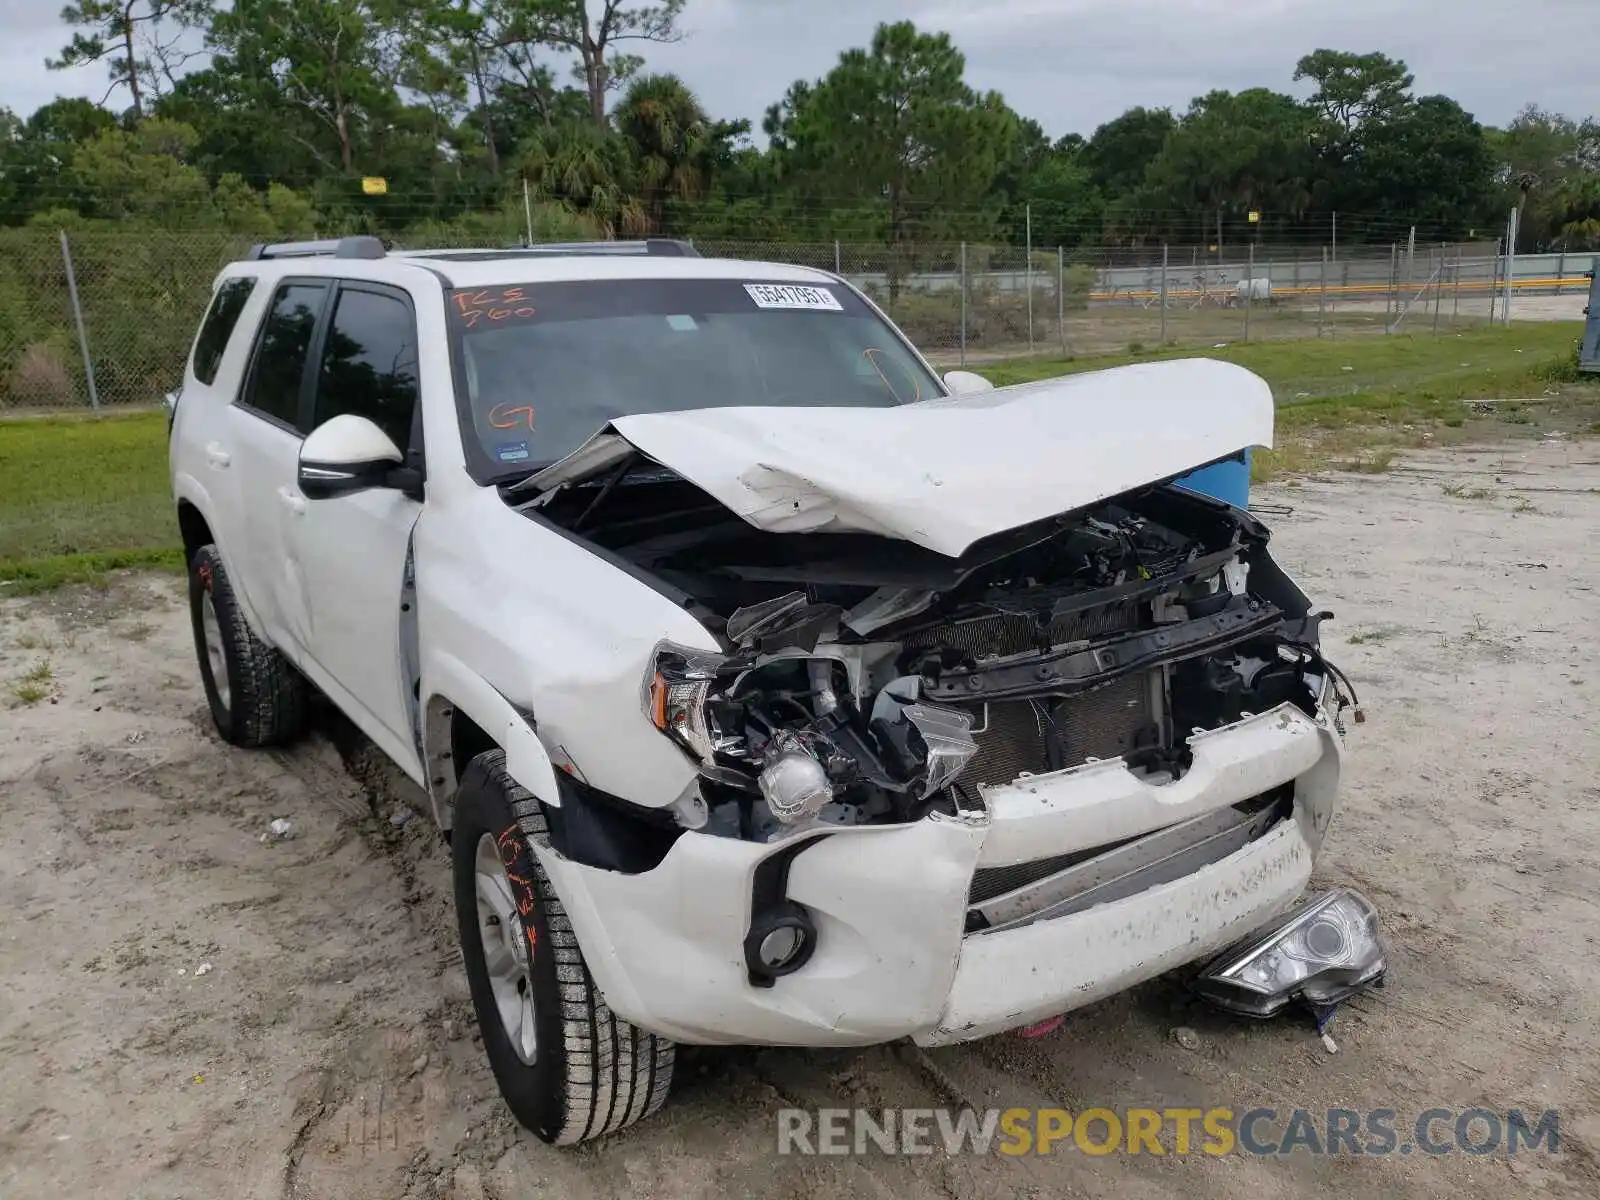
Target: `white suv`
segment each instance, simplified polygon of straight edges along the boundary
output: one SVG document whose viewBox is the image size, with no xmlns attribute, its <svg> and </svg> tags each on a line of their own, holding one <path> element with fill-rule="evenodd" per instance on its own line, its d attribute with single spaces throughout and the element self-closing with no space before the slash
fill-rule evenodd
<svg viewBox="0 0 1600 1200">
<path fill-rule="evenodd" d="M 222 272 L 173 408 L 171 474 L 187 554 L 198 662 L 218 730 L 240 747 L 282 742 L 300 731 L 314 686 L 427 792 L 451 847 L 462 950 L 486 1050 L 507 1104 L 544 1139 L 568 1143 L 624 1127 L 664 1103 L 678 1043 L 852 1046 L 904 1038 L 944 1045 L 1034 1024 L 1200 958 L 1249 933 L 1300 898 L 1330 819 L 1340 767 L 1342 687 L 1317 650 L 1321 618 L 1267 553 L 1267 531 L 1245 511 L 1172 482 L 1272 439 L 1273 399 L 1260 378 L 1223 362 L 1177 360 L 998 390 L 961 371 L 941 378 L 873 303 L 838 275 L 790 266 L 704 259 L 671 242 L 402 254 L 361 238 L 262 248 Z M 1271 992 L 1248 968 L 1230 977 L 1241 995 Z"/>
</svg>

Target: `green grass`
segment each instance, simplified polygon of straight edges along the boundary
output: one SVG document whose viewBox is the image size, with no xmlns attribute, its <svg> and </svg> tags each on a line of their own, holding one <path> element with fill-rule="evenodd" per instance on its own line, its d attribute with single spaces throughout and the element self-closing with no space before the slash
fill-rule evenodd
<svg viewBox="0 0 1600 1200">
<path fill-rule="evenodd" d="M 166 419 L 162 412 L 92 418 L 72 417 L 0 421 L 0 582 L 0 596 L 37 591 L 71 582 L 94 582 L 115 568 L 182 566 L 167 464 Z"/>
<path fill-rule="evenodd" d="M 1504 329 L 1486 327 L 1437 336 L 1423 333 L 1364 338 L 1234 343 L 1220 349 L 1173 348 L 1079 359 L 1024 360 L 980 368 L 995 384 L 1012 384 L 1107 367 L 1185 357 L 1208 357 L 1236 363 L 1261 375 L 1271 385 L 1280 406 L 1357 403 L 1367 407 L 1387 396 L 1449 400 L 1541 394 L 1551 367 L 1571 355 L 1582 327 L 1576 322 L 1526 322 Z"/>
<path fill-rule="evenodd" d="M 14 704 L 33 705 L 48 697 L 54 689 L 54 679 L 52 667 L 48 660 L 42 660 L 13 683 L 11 689 Z"/>
</svg>

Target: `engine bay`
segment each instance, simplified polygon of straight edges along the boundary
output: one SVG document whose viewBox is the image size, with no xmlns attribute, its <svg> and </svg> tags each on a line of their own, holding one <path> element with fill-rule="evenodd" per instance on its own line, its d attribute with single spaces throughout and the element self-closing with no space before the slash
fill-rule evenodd
<svg viewBox="0 0 1600 1200">
<path fill-rule="evenodd" d="M 771 841 L 817 826 L 915 821 L 933 811 L 980 810 L 983 788 L 1112 757 L 1158 780 L 1179 778 L 1189 767 L 1188 735 L 1290 702 L 1313 715 L 1327 693 L 1345 702 L 1336 673 L 1320 657 L 1317 613 L 1267 554 L 1268 530 L 1247 513 L 1177 487 L 1155 486 L 989 538 L 953 559 L 893 538 L 853 533 L 776 534 L 757 529 L 678 476 L 636 455 L 607 477 L 548 493 L 521 510 L 587 544 L 685 605 L 722 643 L 719 652 L 660 645 L 642 691 L 646 716 L 700 765 L 698 828 L 748 840 Z"/>
</svg>

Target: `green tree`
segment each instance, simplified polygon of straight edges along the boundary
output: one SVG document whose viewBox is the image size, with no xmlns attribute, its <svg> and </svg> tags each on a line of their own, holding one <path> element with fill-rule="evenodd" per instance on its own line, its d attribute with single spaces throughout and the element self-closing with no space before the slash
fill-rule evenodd
<svg viewBox="0 0 1600 1200">
<path fill-rule="evenodd" d="M 618 133 L 633 144 L 634 178 L 652 232 L 662 231 L 668 201 L 694 202 L 704 197 L 717 170 L 730 164 L 735 139 L 749 132 L 748 122 L 713 122 L 685 82 L 673 75 L 654 75 L 635 78 L 613 114 Z"/>
<path fill-rule="evenodd" d="M 1448 240 L 1473 225 L 1494 219 L 1488 202 L 1493 194 L 1494 159 L 1482 127 L 1457 102 L 1445 96 L 1427 96 L 1415 102 L 1402 116 L 1373 126 L 1361 159 L 1360 201 L 1365 211 L 1383 214 L 1415 226 L 1420 240 Z"/>
<path fill-rule="evenodd" d="M 1096 129 L 1083 149 L 1080 160 L 1093 185 L 1108 196 L 1119 196 L 1132 191 L 1140 185 L 1149 166 L 1160 154 L 1177 121 L 1169 109 L 1134 107 Z"/>
<path fill-rule="evenodd" d="M 618 45 L 637 43 L 672 43 L 682 38 L 677 24 L 687 0 L 659 0 L 655 3 L 639 3 L 632 0 L 600 0 L 597 14 L 586 0 L 501 0 L 512 18 L 509 25 L 523 34 L 529 43 L 576 55 L 578 73 L 588 98 L 591 118 L 597 127 L 607 124 L 607 96 L 637 73 L 644 61 L 637 55 L 618 51 Z"/>
<path fill-rule="evenodd" d="M 1353 150 L 1363 127 L 1392 120 L 1411 102 L 1410 89 L 1414 81 L 1404 62 L 1378 53 L 1358 54 L 1327 49 L 1319 49 L 1299 59 L 1294 75 L 1294 81 L 1312 80 L 1317 86 L 1308 103 L 1319 113 L 1339 145 Z"/>
<path fill-rule="evenodd" d="M 60 98 L 39 108 L 27 120 L 19 122 L 12 113 L 5 113 L 10 132 L 0 131 L 0 224 L 21 224 L 37 211 L 74 202 L 73 183 L 68 174 L 77 148 L 115 125 L 115 119 L 107 110 L 83 98 Z"/>
<path fill-rule="evenodd" d="M 1148 168 L 1143 186 L 1123 201 L 1123 226 L 1177 233 L 1174 218 L 1197 221 L 1203 235 L 1222 223 L 1226 240 L 1228 223 L 1242 224 L 1251 210 L 1296 218 L 1309 207 L 1309 111 L 1290 97 L 1261 87 L 1234 93 L 1214 91 L 1193 101 L 1187 113 L 1169 134 L 1161 152 Z M 1256 236 L 1267 232 L 1260 224 L 1254 226 Z"/>
<path fill-rule="evenodd" d="M 121 86 L 127 88 L 130 98 L 129 112 L 136 121 L 144 111 L 146 94 L 157 95 L 175 85 L 177 73 L 191 55 L 181 47 L 188 32 L 203 25 L 211 17 L 214 0 L 80 0 L 61 9 L 61 21 L 75 29 L 71 40 L 47 66 L 56 71 L 95 62 L 107 62 L 111 81 L 107 96 Z"/>
<path fill-rule="evenodd" d="M 1035 246 L 1075 248 L 1096 230 L 1103 202 L 1083 160 L 1086 142 L 1075 134 L 1053 142 L 1032 119 L 1018 119 L 1018 137 L 1011 157 L 996 179 L 996 189 L 1007 198 L 1001 225 L 1009 241 L 1017 243 L 1025 242 L 1030 221 Z"/>
<path fill-rule="evenodd" d="M 70 176 L 76 190 L 79 210 L 91 218 L 121 221 L 146 221 L 174 228 L 193 228 L 210 224 L 213 213 L 211 189 L 202 173 L 186 161 L 198 139 L 195 131 L 187 126 L 151 117 L 130 131 L 112 127 L 78 146 L 73 158 Z"/>
<path fill-rule="evenodd" d="M 589 219 L 608 236 L 646 234 L 650 227 L 650 218 L 631 184 L 633 167 L 631 143 L 613 131 L 585 121 L 557 127 L 530 140 L 520 151 L 517 168 L 544 199 L 549 197 Z"/>
<path fill-rule="evenodd" d="M 438 62 L 430 61 L 431 44 L 417 33 L 438 10 L 436 5 L 398 0 L 234 0 L 230 9 L 217 14 L 210 28 L 210 43 L 216 52 L 212 68 L 245 103 L 266 112 L 293 110 L 310 117 L 321 133 L 317 138 L 291 133 L 325 168 L 352 174 L 373 130 L 392 120 L 403 107 L 396 90 L 403 85 L 417 90 L 423 79 L 437 79 Z"/>
<path fill-rule="evenodd" d="M 1505 129 L 1489 135 L 1502 210 L 1516 204 L 1522 211 L 1520 241 L 1535 248 L 1547 246 L 1569 248 L 1575 235 L 1579 249 L 1592 244 L 1588 223 L 1600 217 L 1592 200 L 1600 186 L 1600 125 L 1591 117 L 1581 122 L 1528 104 Z"/>
<path fill-rule="evenodd" d="M 1370 189 L 1365 186 L 1364 154 L 1369 143 L 1385 129 L 1414 115 L 1414 104 L 1410 91 L 1413 79 L 1404 62 L 1375 52 L 1362 54 L 1320 48 L 1298 60 L 1294 76 L 1296 82 L 1310 80 L 1316 87 L 1306 104 L 1315 115 L 1312 131 L 1316 161 L 1311 189 L 1317 205 L 1330 210 L 1363 210 L 1371 203 Z"/>
<path fill-rule="evenodd" d="M 780 106 L 768 113 L 767 128 L 786 172 L 799 186 L 824 199 L 847 198 L 882 210 L 882 236 L 894 248 L 931 237 L 978 236 L 992 231 L 1000 207 L 993 187 L 1019 138 L 1018 120 L 997 93 L 980 95 L 964 82 L 965 60 L 945 33 L 921 34 L 911 22 L 879 25 L 869 48 L 845 51 L 835 69 L 816 84 L 796 83 Z M 891 279 L 891 293 L 897 293 L 898 279 Z"/>
</svg>

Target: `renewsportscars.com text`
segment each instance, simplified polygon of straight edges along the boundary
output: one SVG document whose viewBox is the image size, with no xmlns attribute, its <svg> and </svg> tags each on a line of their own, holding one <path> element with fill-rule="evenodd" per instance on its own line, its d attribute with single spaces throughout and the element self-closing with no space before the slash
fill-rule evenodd
<svg viewBox="0 0 1600 1200">
<path fill-rule="evenodd" d="M 1540 1111 L 1432 1108 L 1404 1117 L 1396 1109 L 1213 1108 L 1090 1108 L 1077 1113 L 1055 1108 L 965 1109 L 785 1109 L 778 1112 L 778 1153 L 787 1155 L 946 1154 L 1039 1155 L 1062 1152 L 1095 1155 L 1335 1155 L 1381 1157 L 1411 1155 L 1557 1153 L 1560 1147 L 1559 1114 L 1553 1110 Z"/>
</svg>

